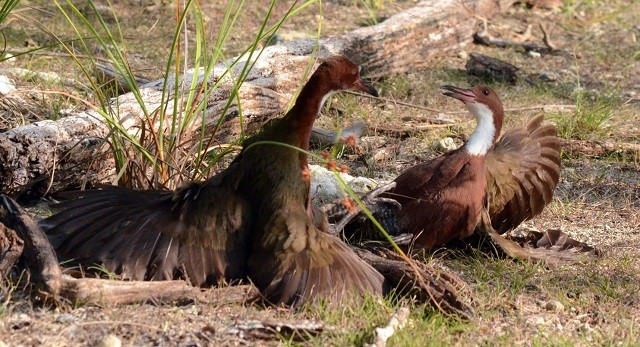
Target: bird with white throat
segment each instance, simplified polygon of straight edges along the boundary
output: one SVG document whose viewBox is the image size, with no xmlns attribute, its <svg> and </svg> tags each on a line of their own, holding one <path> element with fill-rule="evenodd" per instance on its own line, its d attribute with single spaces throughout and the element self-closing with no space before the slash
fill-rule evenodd
<svg viewBox="0 0 640 347">
<path fill-rule="evenodd" d="M 462 147 L 433 159 L 408 168 L 395 179 L 396 186 L 384 196 L 397 200 L 403 206 L 397 214 L 398 229 L 403 233 L 412 233 L 415 248 L 433 249 L 455 239 L 463 239 L 471 235 L 480 225 L 503 232 L 513 228 L 541 212 L 543 207 L 551 201 L 553 191 L 559 180 L 560 164 L 560 146 L 554 125 L 542 125 L 542 116 L 534 117 L 526 126 L 512 129 L 500 138 L 504 115 L 504 109 L 496 92 L 487 85 L 480 84 L 468 89 L 445 85 L 443 94 L 461 101 L 478 122 L 473 133 Z"/>
</svg>

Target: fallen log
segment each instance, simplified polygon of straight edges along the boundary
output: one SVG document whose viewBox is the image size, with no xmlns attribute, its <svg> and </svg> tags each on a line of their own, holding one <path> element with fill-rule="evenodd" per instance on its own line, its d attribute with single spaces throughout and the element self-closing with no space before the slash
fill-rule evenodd
<svg viewBox="0 0 640 347">
<path fill-rule="evenodd" d="M 588 140 L 565 139 L 561 139 L 561 144 L 563 152 L 571 156 L 605 157 L 624 157 L 631 158 L 636 161 L 640 160 L 640 144 L 632 143 L 608 141 Z"/>
<path fill-rule="evenodd" d="M 112 306 L 126 304 L 135 304 L 143 302 L 150 302 L 155 304 L 164 303 L 177 304 L 181 305 L 196 302 L 214 305 L 241 304 L 254 301 L 259 294 L 257 288 L 251 285 L 238 285 L 205 289 L 194 287 L 182 280 L 160 281 L 125 281 L 94 278 L 75 278 L 63 275 L 62 280 L 62 286 L 58 297 L 75 304 L 84 304 L 106 306 Z"/>
<path fill-rule="evenodd" d="M 466 70 L 469 74 L 483 78 L 489 78 L 494 80 L 507 82 L 512 84 L 516 84 L 518 80 L 517 72 L 519 68 L 509 63 L 499 59 L 481 54 L 471 53 L 469 59 L 465 65 Z"/>
<path fill-rule="evenodd" d="M 489 34 L 485 23 L 485 29 L 472 35 L 475 43 L 491 47 L 508 48 L 518 48 L 522 49 L 526 52 L 536 52 L 541 54 L 545 54 L 558 56 L 562 56 L 566 58 L 573 58 L 572 54 L 564 50 L 556 48 L 554 44 L 551 43 L 548 32 L 544 26 L 540 23 L 540 28 L 544 36 L 543 40 L 545 45 L 540 45 L 530 41 L 518 42 L 496 38 Z"/>
<path fill-rule="evenodd" d="M 321 39 L 317 46 L 317 57 L 321 59 L 331 55 L 342 54 L 363 66 L 363 74 L 368 77 L 378 77 L 404 73 L 428 64 L 433 57 L 452 53 L 469 44 L 478 18 L 489 18 L 509 7 L 515 1 L 509 0 L 449 0 L 445 1 L 423 1 L 375 26 L 365 27 L 341 36 Z M 0 134 L 0 192 L 15 195 L 35 185 L 40 185 L 42 190 L 58 190 L 85 182 L 107 182 L 116 175 L 109 160 L 109 150 L 104 141 L 109 131 L 104 119 L 94 109 L 72 114 L 58 121 L 44 121 L 17 128 Z M 303 39 L 265 48 L 239 91 L 245 129 L 250 132 L 257 129 L 270 119 L 283 112 L 295 91 L 314 52 L 315 40 Z M 233 88 L 232 81 L 237 79 L 247 58 L 243 56 L 232 70 L 232 77 L 225 77 L 220 86 L 206 101 L 207 107 L 204 130 L 209 134 L 222 119 L 224 125 L 215 133 L 214 143 L 230 143 L 240 135 L 240 122 L 237 103 L 232 104 L 226 115 L 221 115 Z M 111 103 L 124 127 L 134 132 L 144 116 L 134 96 L 130 92 L 119 97 Z M 147 110 L 155 110 L 160 108 L 162 81 L 156 81 L 141 87 L 141 93 Z M 217 65 L 213 74 L 212 81 L 220 78 L 231 60 Z M 190 71 L 182 80 L 191 82 L 193 73 L 201 76 L 203 71 Z M 173 90 L 172 79 L 167 90 Z"/>
</svg>

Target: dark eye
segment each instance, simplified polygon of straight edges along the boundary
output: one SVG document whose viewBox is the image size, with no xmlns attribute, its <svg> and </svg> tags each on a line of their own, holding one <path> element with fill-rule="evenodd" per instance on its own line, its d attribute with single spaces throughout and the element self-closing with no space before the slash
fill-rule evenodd
<svg viewBox="0 0 640 347">
<path fill-rule="evenodd" d="M 483 95 L 488 96 L 490 93 L 488 89 L 483 89 L 482 91 Z"/>
</svg>

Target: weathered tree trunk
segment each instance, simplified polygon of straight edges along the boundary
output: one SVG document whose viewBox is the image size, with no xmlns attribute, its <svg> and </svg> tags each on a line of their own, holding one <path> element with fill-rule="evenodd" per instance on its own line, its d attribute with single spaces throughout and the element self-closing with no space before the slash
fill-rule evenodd
<svg viewBox="0 0 640 347">
<path fill-rule="evenodd" d="M 423 1 L 377 25 L 356 30 L 345 35 L 319 40 L 318 55 L 320 59 L 331 55 L 342 54 L 363 66 L 363 74 L 368 77 L 388 76 L 406 72 L 428 64 L 431 59 L 451 53 L 470 43 L 478 17 L 489 18 L 512 4 L 513 0 L 449 0 L 445 1 Z M 55 190 L 86 181 L 107 181 L 115 175 L 108 160 L 108 148 L 102 140 L 109 131 L 105 121 L 96 111 L 88 110 L 67 117 L 59 121 L 42 121 L 0 134 L 0 192 L 15 194 L 36 184 Z M 246 128 L 250 132 L 284 110 L 302 80 L 302 74 L 307 66 L 314 47 L 314 40 L 299 40 L 284 44 L 267 47 L 258 60 L 240 89 L 240 99 Z M 226 79 L 207 101 L 206 131 L 210 131 L 219 121 L 232 89 L 231 77 Z M 125 127 L 133 130 L 142 118 L 141 109 L 131 93 L 120 96 L 111 106 L 116 107 Z M 215 142 L 225 143 L 238 137 L 239 131 L 238 106 L 234 103 L 227 113 L 223 127 L 216 133 Z M 157 110 L 160 105 L 162 80 L 141 87 L 147 110 Z M 224 63 L 215 68 L 213 79 L 217 79 L 226 68 Z M 232 72 L 238 77 L 242 62 Z M 185 81 L 190 81 L 192 76 L 185 76 Z"/>
<path fill-rule="evenodd" d="M 0 281 L 8 274 L 21 255 L 22 255 L 24 244 L 23 240 L 18 236 L 14 230 L 8 228 L 4 225 L 0 223 Z"/>
</svg>

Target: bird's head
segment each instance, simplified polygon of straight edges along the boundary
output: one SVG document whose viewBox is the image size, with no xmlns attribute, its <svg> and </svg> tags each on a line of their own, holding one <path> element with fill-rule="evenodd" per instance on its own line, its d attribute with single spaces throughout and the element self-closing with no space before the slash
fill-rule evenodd
<svg viewBox="0 0 640 347">
<path fill-rule="evenodd" d="M 446 90 L 443 94 L 450 97 L 455 98 L 463 102 L 470 113 L 474 115 L 477 120 L 483 119 L 485 117 L 489 117 L 493 119 L 496 117 L 502 117 L 504 113 L 502 104 L 497 94 L 489 85 L 480 84 L 468 89 L 461 88 L 449 85 L 445 85 L 440 88 Z"/>
<path fill-rule="evenodd" d="M 490 148 L 494 145 L 500 133 L 504 116 L 504 112 L 502 104 L 496 92 L 490 87 L 483 84 L 479 84 L 469 89 L 465 89 L 448 85 L 442 86 L 445 91 L 444 95 L 455 98 L 463 102 L 468 110 L 475 118 L 477 122 L 477 126 L 473 133 L 465 144 L 466 149 L 470 154 L 477 155 L 485 155 Z"/>
<path fill-rule="evenodd" d="M 334 56 L 324 61 L 318 68 L 314 74 L 321 75 L 322 77 L 322 83 L 328 84 L 328 88 L 333 92 L 345 90 L 351 90 L 360 91 L 374 96 L 378 96 L 376 89 L 370 84 L 361 78 L 359 67 L 348 59 L 341 56 Z"/>
</svg>

